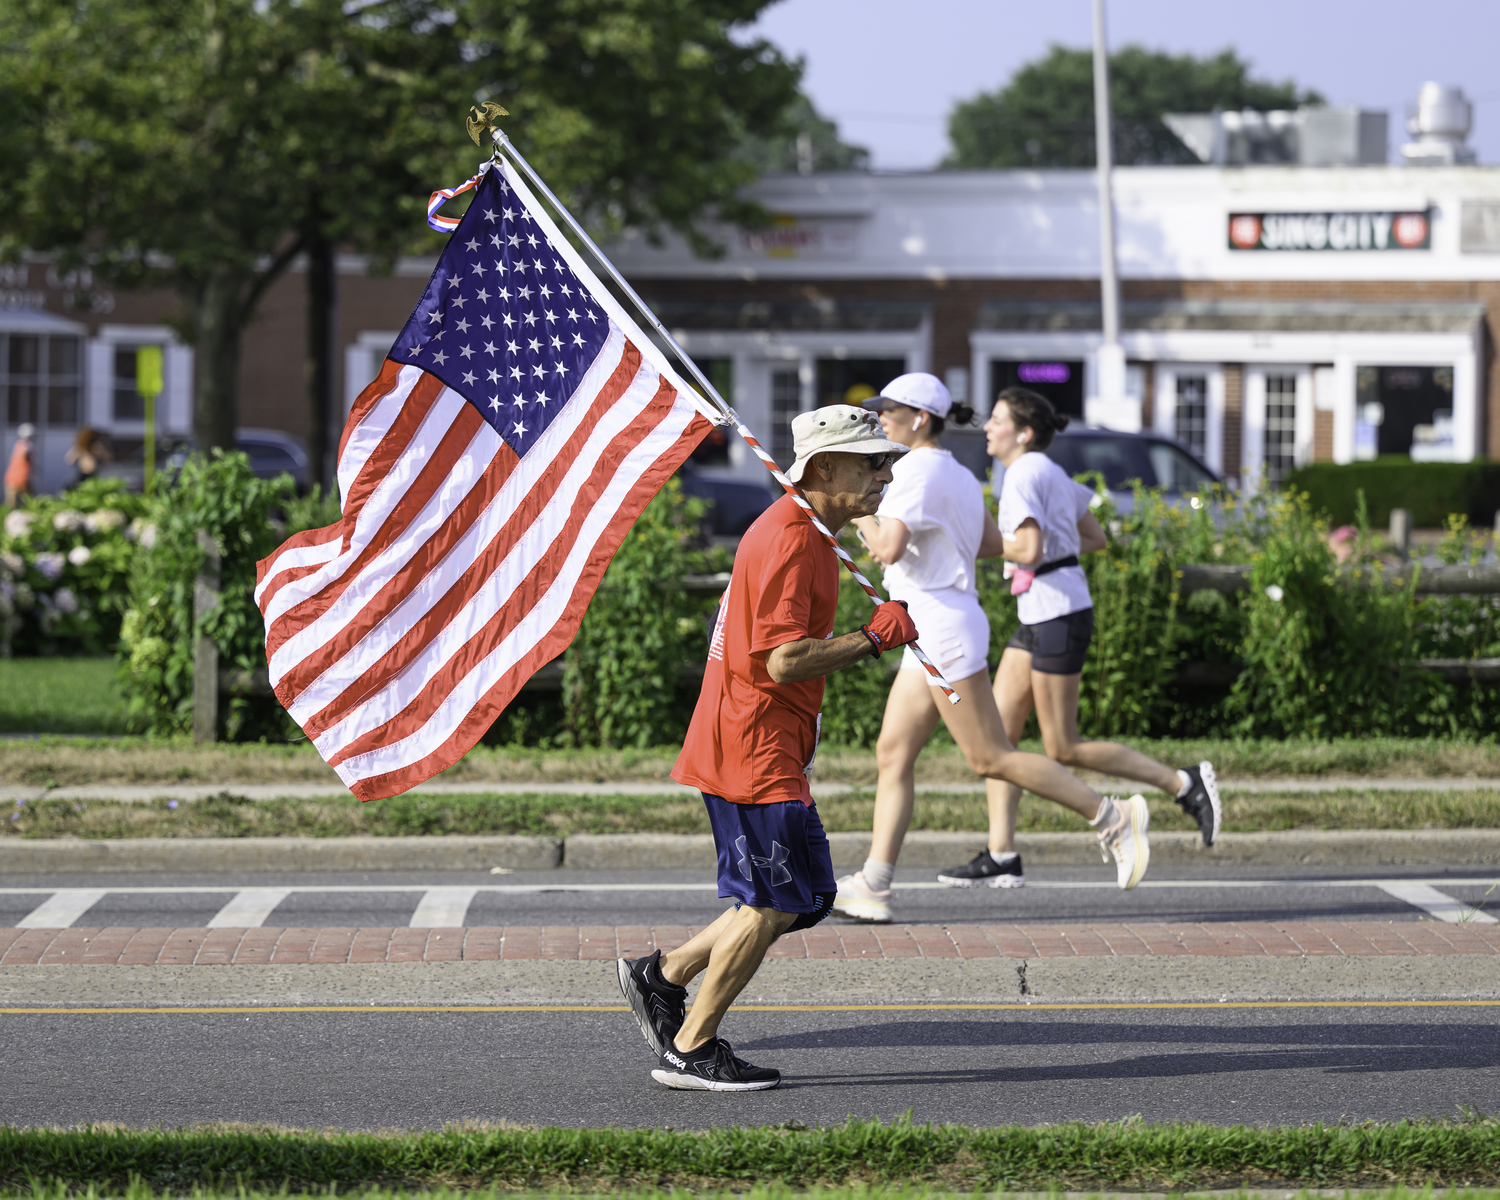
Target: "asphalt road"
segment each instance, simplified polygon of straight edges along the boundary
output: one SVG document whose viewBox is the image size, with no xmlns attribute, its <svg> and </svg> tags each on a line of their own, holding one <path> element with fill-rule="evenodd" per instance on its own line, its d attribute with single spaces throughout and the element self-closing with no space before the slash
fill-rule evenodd
<svg viewBox="0 0 1500 1200">
<path fill-rule="evenodd" d="M 854 1116 L 995 1124 L 1127 1118 L 1268 1124 L 1454 1115 L 1462 1104 L 1486 1113 L 1500 1109 L 1500 1007 L 1335 1007 L 1329 1008 L 1214 1007 L 862 1012 L 731 1012 L 723 1031 L 743 1057 L 782 1069 L 788 1080 L 779 1091 L 734 1095 L 671 1092 L 650 1081 L 651 1056 L 626 1012 L 1 1015 L 0 1124 L 68 1126 L 85 1120 L 139 1126 L 231 1121 L 303 1127 L 432 1128 L 454 1121 L 701 1127 L 718 1124 L 837 1123 Z"/>
<path fill-rule="evenodd" d="M 354 927 L 422 925 L 570 925 L 707 924 L 725 907 L 704 872 L 586 872 L 559 870 L 498 876 L 477 872 L 268 873 L 188 876 L 138 875 L 8 876 L 0 880 L 0 926 L 39 925 L 186 927 L 209 925 L 241 889 L 286 889 L 286 896 L 265 898 L 252 919 L 226 914 L 219 924 L 309 927 Z M 1141 922 L 1205 922 L 1258 920 L 1429 920 L 1432 912 L 1387 890 L 1402 881 L 1421 880 L 1451 899 L 1500 913 L 1500 870 L 1477 868 L 1401 870 L 1360 867 L 1339 875 L 1326 869 L 1184 864 L 1155 868 L 1139 889 L 1123 894 L 1113 884 L 1113 869 L 1062 866 L 1030 868 L 1027 888 L 960 890 L 933 885 L 931 870 L 910 870 L 897 878 L 895 920 L 916 923 Z M 477 888 L 457 920 L 453 908 L 418 910 L 427 895 L 436 889 Z M 81 893 L 60 919 L 56 904 L 45 918 L 37 910 L 60 888 L 104 892 L 94 898 Z"/>
</svg>

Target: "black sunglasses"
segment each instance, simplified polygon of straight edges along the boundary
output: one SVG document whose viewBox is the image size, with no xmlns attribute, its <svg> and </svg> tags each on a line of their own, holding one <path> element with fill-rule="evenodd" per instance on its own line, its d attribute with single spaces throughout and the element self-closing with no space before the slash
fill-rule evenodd
<svg viewBox="0 0 1500 1200">
<path fill-rule="evenodd" d="M 872 471 L 877 471 L 894 463 L 897 456 L 893 451 L 877 454 L 868 454 L 864 456 Z"/>
</svg>

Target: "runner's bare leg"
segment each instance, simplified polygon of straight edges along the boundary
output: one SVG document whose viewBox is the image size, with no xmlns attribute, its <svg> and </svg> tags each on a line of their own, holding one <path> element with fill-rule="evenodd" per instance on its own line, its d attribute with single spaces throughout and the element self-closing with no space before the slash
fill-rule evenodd
<svg viewBox="0 0 1500 1200">
<path fill-rule="evenodd" d="M 996 674 L 993 693 L 1011 744 L 1019 744 L 1033 706 L 1031 656 L 1029 652 L 1006 647 Z M 1001 780 L 989 779 L 986 783 L 989 829 L 988 849 L 996 855 L 1015 851 L 1014 839 L 1022 790 L 1018 785 Z"/>
<path fill-rule="evenodd" d="M 692 945 L 711 930 L 722 926 L 712 942 L 703 982 L 675 1039 L 676 1048 L 681 1051 L 693 1050 L 715 1036 L 724 1014 L 759 968 L 769 947 L 797 918 L 798 914 L 744 905 L 729 910 L 687 945 Z M 682 982 L 674 976 L 667 975 L 672 982 Z"/>
<path fill-rule="evenodd" d="M 1081 676 L 1032 672 L 1031 687 L 1044 744 L 1049 757 L 1069 767 L 1082 767 L 1106 774 L 1147 783 L 1174 797 L 1183 787 L 1175 770 L 1123 745 L 1107 741 L 1083 740 L 1078 732 L 1077 717 Z"/>
<path fill-rule="evenodd" d="M 939 718 L 938 706 L 933 698 L 934 689 L 927 684 L 925 671 L 899 670 L 891 687 L 876 748 L 878 775 L 874 813 L 872 842 L 868 857 L 876 861 L 893 864 L 897 862 L 912 816 L 915 796 L 914 771 L 916 759 L 936 728 Z"/>
</svg>

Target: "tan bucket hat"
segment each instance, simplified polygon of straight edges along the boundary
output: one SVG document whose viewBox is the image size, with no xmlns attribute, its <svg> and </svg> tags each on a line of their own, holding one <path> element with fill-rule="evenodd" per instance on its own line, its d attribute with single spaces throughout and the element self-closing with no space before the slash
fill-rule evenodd
<svg viewBox="0 0 1500 1200">
<path fill-rule="evenodd" d="M 910 448 L 885 438 L 876 413 L 853 405 L 833 404 L 799 415 L 792 420 L 795 461 L 787 473 L 793 483 L 800 482 L 807 463 L 813 455 L 824 452 L 863 454 L 895 453 L 904 454 Z"/>
</svg>

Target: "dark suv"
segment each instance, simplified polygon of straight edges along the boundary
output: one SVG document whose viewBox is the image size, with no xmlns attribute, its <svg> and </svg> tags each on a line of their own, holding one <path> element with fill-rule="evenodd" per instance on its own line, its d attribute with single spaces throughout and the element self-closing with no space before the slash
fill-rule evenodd
<svg viewBox="0 0 1500 1200">
<path fill-rule="evenodd" d="M 1220 482 L 1219 477 L 1196 456 L 1176 442 L 1157 434 L 1120 432 L 1096 427 L 1074 426 L 1056 435 L 1046 453 L 1072 476 L 1094 471 L 1102 475 L 1118 507 L 1128 510 L 1132 502 L 1131 490 L 1136 480 L 1148 487 L 1158 487 L 1169 496 L 1196 493 L 1204 487 Z"/>
</svg>

